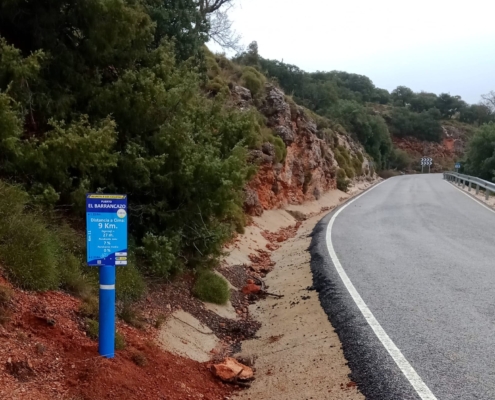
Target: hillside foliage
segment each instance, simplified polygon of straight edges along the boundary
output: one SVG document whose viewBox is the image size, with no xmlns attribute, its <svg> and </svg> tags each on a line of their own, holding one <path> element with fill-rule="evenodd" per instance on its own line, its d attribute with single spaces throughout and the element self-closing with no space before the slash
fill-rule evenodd
<svg viewBox="0 0 495 400">
<path fill-rule="evenodd" d="M 95 284 L 95 273 L 84 266 L 84 245 L 80 234 L 86 192 L 128 193 L 131 246 L 135 259 L 130 267 L 119 272 L 119 293 L 126 299 L 137 299 L 145 290 L 143 275 L 166 280 L 186 268 L 204 268 L 215 264 L 222 253 L 222 246 L 236 231 L 241 233 L 246 222 L 243 207 L 244 188 L 257 170 L 249 161 L 248 153 L 268 142 L 274 146 L 275 162 L 283 162 L 288 152 L 282 139 L 266 126 L 266 121 L 256 109 L 240 110 L 228 101 L 233 84 L 249 88 L 255 107 L 262 103 L 266 81 L 273 81 L 285 90 L 290 105 L 301 104 L 317 123 L 318 133 L 333 149 L 338 162 L 337 185 L 345 191 L 353 177 L 362 174 L 363 153 L 353 157 L 335 143 L 332 129 L 361 143 L 377 169 L 407 166 L 411 161 L 393 149 L 391 136 L 414 136 L 425 140 L 440 141 L 442 120 L 456 118 L 464 122 L 480 125 L 494 121 L 494 109 L 490 102 L 468 106 L 460 97 L 447 94 L 416 93 L 403 85 L 391 92 L 376 87 L 368 77 L 340 71 L 307 73 L 295 66 L 260 57 L 255 41 L 233 59 L 208 51 L 204 45 L 212 38 L 235 45 L 235 38 L 220 27 L 226 16 L 218 13 L 230 0 L 88 0 L 81 2 L 70 0 L 12 0 L 0 2 L 0 198 L 0 263 L 14 283 L 29 289 L 61 288 L 82 294 L 87 286 Z M 477 141 L 491 140 L 492 125 L 485 125 L 471 145 L 468 165 L 484 174 L 492 168 L 487 154 L 477 155 Z"/>
</svg>

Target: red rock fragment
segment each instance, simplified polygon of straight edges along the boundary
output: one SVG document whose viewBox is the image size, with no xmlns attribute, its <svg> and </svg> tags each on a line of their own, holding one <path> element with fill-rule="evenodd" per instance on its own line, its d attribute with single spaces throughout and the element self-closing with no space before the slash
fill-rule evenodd
<svg viewBox="0 0 495 400">
<path fill-rule="evenodd" d="M 252 368 L 240 363 L 235 359 L 230 357 L 226 357 L 221 363 L 212 365 L 210 368 L 213 374 L 217 377 L 223 381 L 228 382 L 232 382 L 236 380 L 241 380 L 245 381 L 250 380 L 254 378 L 254 374 Z"/>
</svg>

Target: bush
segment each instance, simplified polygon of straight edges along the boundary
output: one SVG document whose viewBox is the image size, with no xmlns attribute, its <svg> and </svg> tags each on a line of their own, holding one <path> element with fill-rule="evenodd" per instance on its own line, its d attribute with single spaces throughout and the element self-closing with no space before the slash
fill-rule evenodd
<svg viewBox="0 0 495 400">
<path fill-rule="evenodd" d="M 0 237 L 0 259 L 5 268 L 10 280 L 18 286 L 30 290 L 44 290 L 55 289 L 59 286 L 60 278 L 58 267 L 58 259 L 59 249 L 55 238 L 40 218 L 34 215 L 18 214 L 4 220 Z"/>
<path fill-rule="evenodd" d="M 144 320 L 141 314 L 134 308 L 130 302 L 123 302 L 119 308 L 118 317 L 128 324 L 134 327 L 142 330 L 145 326 Z"/>
<path fill-rule="evenodd" d="M 226 304 L 230 297 L 230 292 L 228 284 L 224 278 L 209 270 L 202 270 L 197 273 L 197 275 L 193 290 L 193 294 L 202 301 L 218 304 Z"/>
<path fill-rule="evenodd" d="M 133 258 L 131 257 L 127 266 L 116 266 L 116 294 L 117 300 L 121 300 L 125 302 L 133 302 L 139 300 L 144 294 L 146 290 L 146 285 L 142 276 L 135 266 Z"/>
<path fill-rule="evenodd" d="M 463 166 L 466 173 L 487 180 L 492 181 L 495 176 L 495 123 L 489 123 L 480 127 L 469 141 L 467 145 L 466 159 Z"/>
<path fill-rule="evenodd" d="M 132 356 L 131 358 L 134 363 L 139 366 L 143 367 L 147 365 L 148 363 L 147 357 L 143 353 L 139 352 L 135 352 Z"/>
<path fill-rule="evenodd" d="M 265 77 L 258 71 L 252 67 L 245 67 L 243 71 L 242 78 L 242 83 L 246 88 L 250 90 L 253 97 L 255 97 L 260 94 L 265 82 Z"/>
<path fill-rule="evenodd" d="M 115 350 L 123 350 L 125 349 L 127 344 L 124 336 L 120 332 L 116 331 L 115 336 Z"/>
<path fill-rule="evenodd" d="M 362 164 L 364 163 L 359 158 L 355 157 L 355 159 L 353 156 L 352 161 L 352 166 L 356 175 L 360 177 L 363 173 Z"/>
<path fill-rule="evenodd" d="M 424 140 L 440 142 L 442 133 L 442 129 L 440 121 L 439 122 L 440 115 L 437 109 L 432 109 L 418 113 L 412 112 L 406 108 L 401 107 L 393 110 L 390 117 L 390 124 L 393 135 L 400 137 L 409 136 Z"/>
<path fill-rule="evenodd" d="M 85 330 L 88 337 L 94 340 L 97 340 L 99 336 L 99 325 L 98 321 L 93 319 L 87 318 L 85 321 Z"/>
<path fill-rule="evenodd" d="M 94 295 L 90 295 L 90 296 L 85 297 L 81 303 L 79 309 L 80 314 L 85 317 L 87 317 L 91 319 L 97 319 L 99 314 L 99 300 L 98 296 Z"/>
<path fill-rule="evenodd" d="M 346 173 L 343 169 L 339 168 L 337 171 L 337 188 L 346 193 L 351 182 L 347 178 Z"/>
<path fill-rule="evenodd" d="M 389 167 L 393 169 L 404 170 L 409 169 L 412 162 L 411 158 L 407 152 L 403 150 L 399 149 L 394 149 L 391 154 L 389 162 Z"/>
</svg>

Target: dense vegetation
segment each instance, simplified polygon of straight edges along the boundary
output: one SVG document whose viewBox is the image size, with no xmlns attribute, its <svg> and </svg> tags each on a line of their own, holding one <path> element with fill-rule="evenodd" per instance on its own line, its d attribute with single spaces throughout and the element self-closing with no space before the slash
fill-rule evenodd
<svg viewBox="0 0 495 400">
<path fill-rule="evenodd" d="M 0 262 L 5 265 L 11 278 L 26 287 L 42 289 L 58 287 L 65 284 L 59 266 L 61 252 L 78 257 L 77 270 L 82 271 L 82 254 L 64 246 L 62 239 L 51 227 L 63 216 L 83 216 L 85 192 L 120 192 L 130 194 L 130 226 L 135 252 L 143 260 L 139 263 L 142 273 L 165 278 L 186 266 L 208 265 L 220 254 L 223 243 L 236 231 L 243 228 L 242 189 L 254 170 L 246 161 L 247 147 L 261 144 L 267 133 L 262 131 L 257 114 L 226 107 L 223 97 L 209 97 L 203 89 L 207 80 L 204 46 L 209 37 L 209 13 L 226 1 L 160 1 L 156 0 L 118 1 L 89 0 L 82 2 L 59 0 L 44 2 L 14 0 L 0 3 L 0 178 L 17 185 L 15 189 L 2 183 L 2 196 L 12 194 L 12 202 L 1 206 L 0 215 L 9 213 L 11 204 L 19 204 L 17 213 L 37 238 L 29 245 L 37 248 L 17 252 L 12 234 L 20 235 L 23 230 L 13 220 L 3 221 L 0 242 Z"/>
<path fill-rule="evenodd" d="M 293 99 L 314 114 L 321 137 L 331 145 L 338 164 L 337 185 L 345 191 L 352 177 L 362 174 L 363 154 L 353 157 L 335 143 L 332 130 L 353 136 L 373 159 L 377 168 L 406 168 L 410 161 L 405 153 L 393 149 L 390 134 L 439 141 L 442 118 L 480 125 L 494 121 L 494 112 L 489 103 L 468 106 L 460 97 L 447 94 L 415 93 L 402 85 L 390 93 L 375 86 L 368 77 L 338 71 L 306 73 L 295 66 L 262 58 L 255 42 L 233 60 L 209 52 L 204 45 L 210 39 L 235 45 L 221 25 L 224 16 L 215 21 L 214 15 L 230 0 L 87 0 L 81 3 L 73 0 L 12 0 L 0 3 L 0 262 L 12 281 L 28 289 L 62 288 L 85 297 L 89 286 L 96 284 L 95 272 L 84 267 L 84 243 L 81 231 L 85 192 L 120 192 L 129 194 L 132 255 L 136 256 L 129 267 L 119 269 L 118 292 L 122 300 L 136 300 L 145 290 L 143 275 L 167 279 L 185 267 L 202 268 L 214 265 L 226 240 L 244 227 L 243 189 L 257 168 L 248 162 L 248 151 L 272 142 L 279 162 L 287 156 L 284 142 L 265 126 L 263 117 L 255 110 L 240 111 L 225 101 L 233 84 L 243 85 L 251 91 L 256 106 L 260 104 L 266 79 L 275 80 Z M 484 125 L 471 143 L 466 169 L 489 177 L 493 176 L 493 125 Z M 224 302 L 228 292 L 224 283 L 201 268 L 195 292 L 198 296 Z"/>
<path fill-rule="evenodd" d="M 403 156 L 394 152 L 389 135 L 400 137 L 415 137 L 421 140 L 440 141 L 442 132 L 441 124 L 443 120 L 455 119 L 465 123 L 480 125 L 495 120 L 495 114 L 489 104 L 484 102 L 470 106 L 458 96 L 443 93 L 439 95 L 425 92 L 416 93 L 408 87 L 399 86 L 390 93 L 386 89 L 377 88 L 369 78 L 365 76 L 339 71 L 307 73 L 296 66 L 273 60 L 265 59 L 257 54 L 257 45 L 253 42 L 247 51 L 237 56 L 236 61 L 245 65 L 251 65 L 263 72 L 293 96 L 294 100 L 320 115 L 339 122 L 348 132 L 361 142 L 366 150 L 373 158 L 379 168 L 391 167 L 397 164 L 398 157 L 403 160 Z"/>
</svg>

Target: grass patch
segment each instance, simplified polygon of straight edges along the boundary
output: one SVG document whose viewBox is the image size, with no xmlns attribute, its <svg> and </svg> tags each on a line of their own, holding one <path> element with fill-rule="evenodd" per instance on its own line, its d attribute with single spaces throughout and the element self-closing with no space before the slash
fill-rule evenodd
<svg viewBox="0 0 495 400">
<path fill-rule="evenodd" d="M 166 316 L 163 314 L 159 314 L 157 317 L 157 318 L 154 325 L 156 329 L 160 329 L 166 321 Z"/>
<path fill-rule="evenodd" d="M 116 292 L 117 300 L 121 300 L 125 302 L 133 302 L 139 300 L 144 294 L 146 290 L 146 286 L 143 278 L 141 274 L 135 266 L 135 260 L 131 257 L 127 266 L 118 266 L 116 269 Z"/>
<path fill-rule="evenodd" d="M 144 354 L 140 352 L 137 352 L 133 354 L 131 358 L 134 363 L 139 366 L 143 367 L 147 365 L 148 363 L 148 361 L 145 355 Z"/>
<path fill-rule="evenodd" d="M 126 343 L 125 338 L 120 332 L 116 331 L 115 336 L 115 350 L 123 350 L 125 349 L 127 344 Z"/>
<path fill-rule="evenodd" d="M 140 313 L 138 313 L 131 303 L 126 301 L 127 302 L 123 302 L 118 313 L 118 317 L 125 322 L 130 325 L 136 328 L 140 329 L 144 329 L 145 323 L 144 319 Z"/>
<path fill-rule="evenodd" d="M 96 320 L 88 318 L 86 318 L 85 323 L 85 329 L 86 335 L 90 338 L 94 340 L 97 340 L 99 335 L 99 322 Z"/>
<path fill-rule="evenodd" d="M 92 319 L 97 319 L 99 314 L 99 300 L 97 296 L 95 295 L 91 295 L 89 296 L 84 298 L 79 308 L 79 311 L 82 316 Z"/>
<path fill-rule="evenodd" d="M 193 294 L 202 301 L 218 304 L 226 304 L 230 297 L 230 293 L 228 284 L 226 280 L 220 276 L 209 270 L 202 270 L 197 273 L 197 275 L 193 290 Z"/>
</svg>

